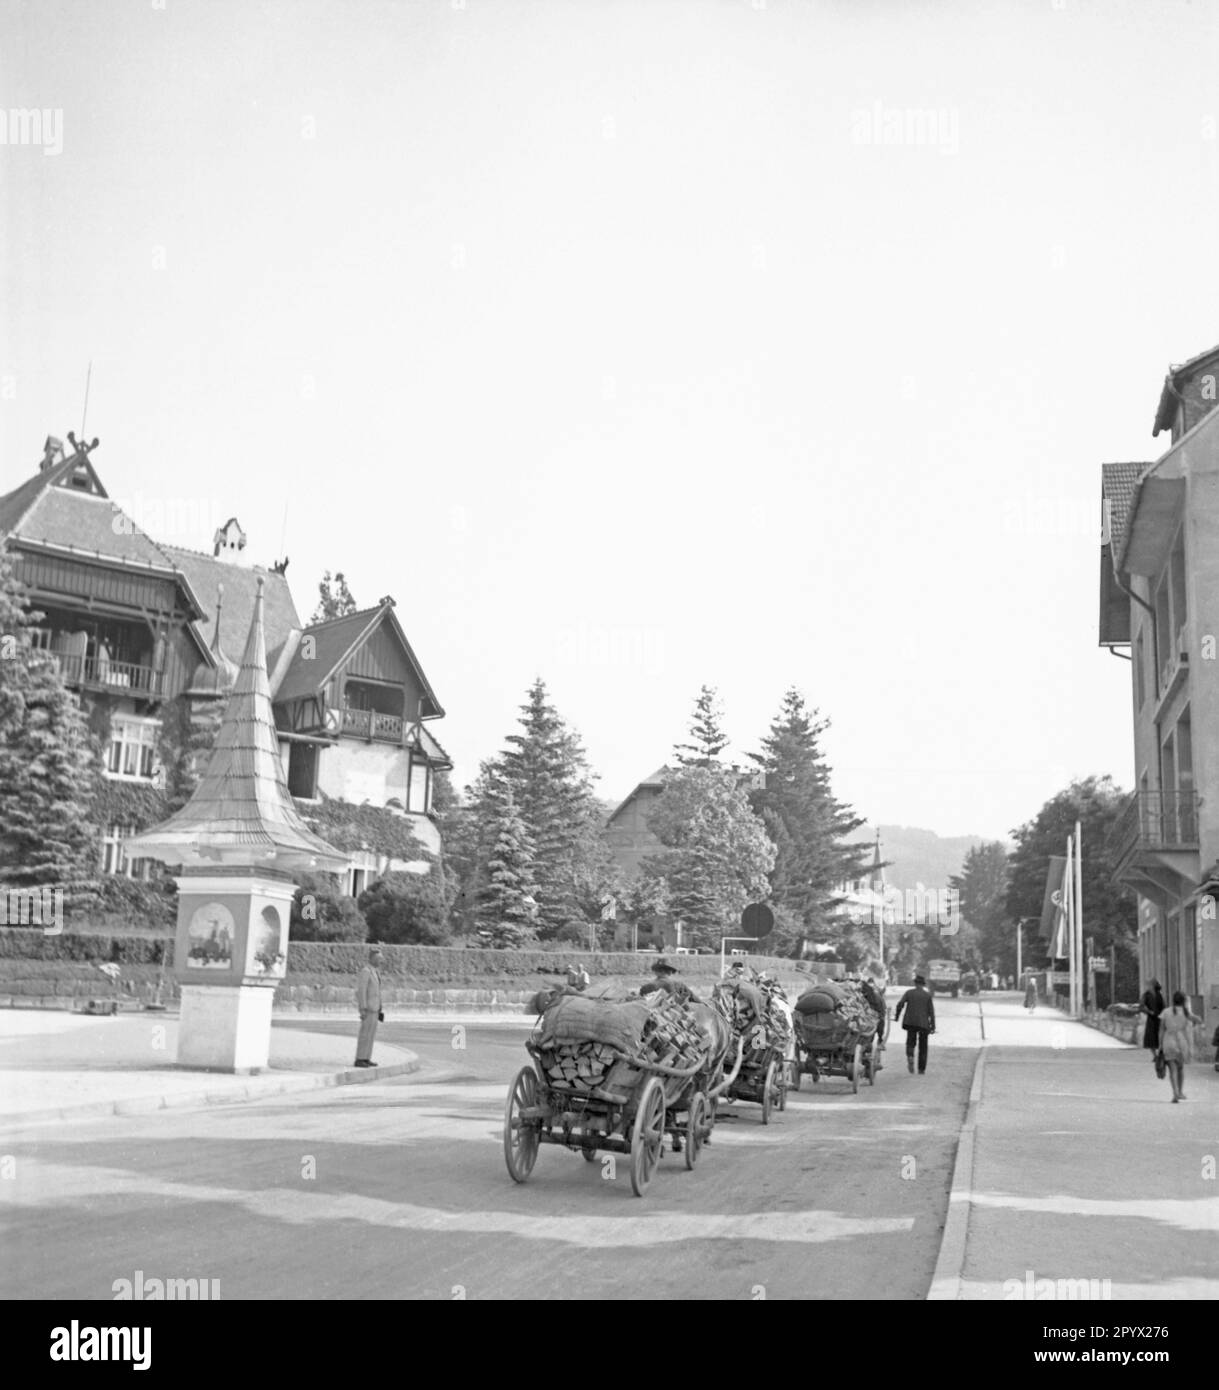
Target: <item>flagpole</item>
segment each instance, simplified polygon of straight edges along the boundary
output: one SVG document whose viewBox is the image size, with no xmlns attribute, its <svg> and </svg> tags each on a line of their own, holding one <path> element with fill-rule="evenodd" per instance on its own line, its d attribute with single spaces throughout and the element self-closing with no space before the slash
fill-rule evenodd
<svg viewBox="0 0 1219 1390">
<path fill-rule="evenodd" d="M 1077 940 L 1077 956 L 1081 970 L 1081 992 L 1083 981 L 1082 971 L 1084 966 L 1083 951 L 1082 869 L 1082 845 L 1081 822 L 1077 819 L 1075 827 L 1075 909 Z M 1084 1001 L 1080 999 L 1081 1006 L 1076 1016 L 1082 1018 Z"/>
<path fill-rule="evenodd" d="M 1068 1010 L 1071 1016 L 1075 1017 L 1076 977 L 1075 934 L 1074 925 L 1072 876 L 1073 838 L 1069 835 L 1067 840 L 1064 876 L 1063 908 L 1068 950 L 1068 969 L 1069 985 Z"/>
</svg>

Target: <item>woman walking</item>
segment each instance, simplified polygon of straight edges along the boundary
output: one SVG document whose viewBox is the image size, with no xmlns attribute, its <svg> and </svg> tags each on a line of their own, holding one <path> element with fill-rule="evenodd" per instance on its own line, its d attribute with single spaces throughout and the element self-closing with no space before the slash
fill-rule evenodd
<svg viewBox="0 0 1219 1390">
<path fill-rule="evenodd" d="M 1029 974 L 1026 981 L 1024 1001 L 1024 1007 L 1031 1013 L 1035 1010 L 1037 1001 L 1037 993 L 1036 982 L 1033 976 Z"/>
<path fill-rule="evenodd" d="M 1186 1098 L 1183 1089 L 1184 1064 L 1193 1060 L 1192 1037 L 1193 1026 L 1201 1021 L 1191 1013 L 1184 992 L 1175 991 L 1171 1009 L 1164 1012 L 1160 1018 L 1160 1050 L 1165 1060 L 1173 1090 L 1172 1102 L 1176 1103 Z"/>
<path fill-rule="evenodd" d="M 1140 1001 L 1140 1012 L 1146 1016 L 1143 1040 L 1143 1047 L 1152 1051 L 1154 1061 L 1160 1046 L 1160 1019 L 1166 1007 L 1166 1003 L 1160 982 L 1153 978 Z"/>
</svg>

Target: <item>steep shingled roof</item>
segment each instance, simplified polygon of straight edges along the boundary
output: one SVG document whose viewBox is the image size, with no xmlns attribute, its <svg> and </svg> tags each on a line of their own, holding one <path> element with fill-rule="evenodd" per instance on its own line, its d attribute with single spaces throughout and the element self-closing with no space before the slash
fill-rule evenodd
<svg viewBox="0 0 1219 1390">
<path fill-rule="evenodd" d="M 217 604 L 221 584 L 224 590 L 221 618 L 220 643 L 225 652 L 233 653 L 241 651 L 250 627 L 260 579 L 263 583 L 265 643 L 272 668 L 291 633 L 301 626 L 285 576 L 275 571 L 239 565 L 198 552 L 167 545 L 164 550 L 174 565 L 186 577 L 205 614 L 196 624 L 204 646 L 210 649 L 214 644 Z"/>
</svg>

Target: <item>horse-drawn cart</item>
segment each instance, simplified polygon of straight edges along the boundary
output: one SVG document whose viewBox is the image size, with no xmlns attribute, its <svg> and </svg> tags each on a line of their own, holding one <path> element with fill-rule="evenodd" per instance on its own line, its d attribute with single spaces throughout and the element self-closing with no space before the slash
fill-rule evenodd
<svg viewBox="0 0 1219 1390">
<path fill-rule="evenodd" d="M 785 1047 L 781 1044 L 762 1047 L 745 1054 L 735 1080 L 726 1088 L 726 1099 L 743 1100 L 758 1103 L 762 1106 L 761 1124 L 768 1125 L 773 1111 L 785 1111 L 788 1085 L 788 1065 L 784 1057 Z"/>
<path fill-rule="evenodd" d="M 709 1096 L 723 1060 L 705 1051 L 691 1065 L 677 1066 L 605 1042 L 560 1042 L 542 1033 L 525 1042 L 533 1064 L 522 1068 L 511 1085 L 506 1102 L 503 1135 L 505 1160 L 510 1176 L 519 1184 L 529 1179 L 541 1144 L 559 1145 L 579 1154 L 590 1164 L 601 1153 L 628 1155 L 631 1184 L 635 1196 L 643 1196 L 657 1169 L 667 1135 L 683 1151 L 686 1169 L 693 1169 L 714 1125 L 714 1102 Z"/>
<path fill-rule="evenodd" d="M 856 1023 L 833 1013 L 794 1015 L 795 1037 L 795 1058 L 792 1063 L 791 1089 L 799 1090 L 803 1075 L 809 1075 L 816 1084 L 822 1077 L 842 1076 L 851 1082 L 852 1093 L 857 1093 L 861 1077 L 874 1086 L 877 1072 L 881 1069 L 882 1040 L 875 1026 L 865 1032 Z"/>
</svg>

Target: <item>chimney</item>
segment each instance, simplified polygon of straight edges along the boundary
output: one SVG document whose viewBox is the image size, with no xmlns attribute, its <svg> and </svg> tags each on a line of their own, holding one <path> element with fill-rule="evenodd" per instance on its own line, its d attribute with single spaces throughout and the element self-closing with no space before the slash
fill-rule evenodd
<svg viewBox="0 0 1219 1390">
<path fill-rule="evenodd" d="M 39 467 L 39 472 L 45 472 L 64 459 L 64 447 L 62 441 L 49 435 L 44 444 L 44 455 Z"/>
<path fill-rule="evenodd" d="M 241 565 L 246 563 L 245 550 L 248 538 L 235 517 L 231 517 L 215 534 L 213 540 L 213 557 L 235 564 Z"/>
</svg>

